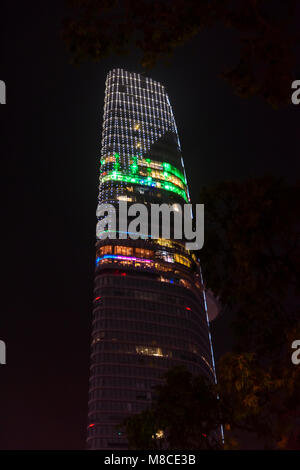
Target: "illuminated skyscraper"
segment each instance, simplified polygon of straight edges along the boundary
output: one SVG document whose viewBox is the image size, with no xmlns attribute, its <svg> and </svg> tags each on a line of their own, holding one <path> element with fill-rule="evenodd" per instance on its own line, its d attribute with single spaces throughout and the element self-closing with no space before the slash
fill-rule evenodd
<svg viewBox="0 0 300 470">
<path fill-rule="evenodd" d="M 214 365 L 205 300 L 199 264 L 195 255 L 187 250 L 183 240 L 145 237 L 134 240 L 126 238 L 128 234 L 117 230 L 112 234 L 102 230 L 97 224 L 96 261 L 89 394 L 89 419 L 87 443 L 89 449 L 127 449 L 127 440 L 118 426 L 126 416 L 144 410 L 152 400 L 154 387 L 161 382 L 163 374 L 170 368 L 177 365 L 184 365 L 194 374 L 203 374 L 215 381 Z M 176 126 L 171 106 L 164 86 L 149 78 L 119 69 L 114 69 L 107 75 L 103 124 L 99 195 L 99 204 L 116 204 L 121 201 L 146 205 L 168 203 L 179 210 L 185 202 L 189 202 L 189 194 Z"/>
</svg>

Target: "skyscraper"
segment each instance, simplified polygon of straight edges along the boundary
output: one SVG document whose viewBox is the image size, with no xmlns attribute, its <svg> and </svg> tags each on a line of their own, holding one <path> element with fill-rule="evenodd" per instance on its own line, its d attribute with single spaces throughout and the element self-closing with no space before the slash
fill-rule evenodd
<svg viewBox="0 0 300 470">
<path fill-rule="evenodd" d="M 89 418 L 87 443 L 89 449 L 127 449 L 127 441 L 118 425 L 126 416 L 143 410 L 150 404 L 155 386 L 162 381 L 162 377 L 169 368 L 182 364 L 193 373 L 204 375 L 215 381 L 214 363 L 204 294 L 199 262 L 194 254 L 186 249 L 184 241 L 171 238 L 154 238 L 150 235 L 134 239 L 133 233 L 129 239 L 126 230 L 102 230 L 99 221 L 97 227 L 96 260 L 91 355 L 89 395 Z M 106 83 L 100 173 L 99 204 L 111 204 L 115 207 L 121 201 L 128 204 L 143 203 L 148 207 L 152 204 L 168 204 L 181 210 L 183 204 L 189 202 L 189 194 L 179 140 L 174 117 L 168 96 L 163 85 L 149 78 L 119 69 L 108 72 Z"/>
</svg>

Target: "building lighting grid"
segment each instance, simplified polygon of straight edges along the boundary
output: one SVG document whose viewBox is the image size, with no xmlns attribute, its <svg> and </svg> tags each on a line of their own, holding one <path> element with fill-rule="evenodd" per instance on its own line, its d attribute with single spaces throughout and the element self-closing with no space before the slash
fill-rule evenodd
<svg viewBox="0 0 300 470">
<path fill-rule="evenodd" d="M 177 133 L 176 126 L 171 106 L 162 86 L 151 80 L 146 78 L 147 88 L 140 87 L 140 79 L 134 75 L 129 77 L 127 72 L 117 69 L 108 77 L 107 82 L 103 120 L 106 124 L 104 128 L 102 143 L 103 150 L 109 148 L 109 154 L 113 153 L 118 160 L 112 165 L 108 162 L 107 149 L 101 157 L 101 162 L 106 161 L 105 170 L 100 174 L 99 197 L 99 202 L 114 200 L 126 192 L 126 185 L 130 183 L 148 186 L 173 192 L 188 202 L 189 194 L 185 174 L 167 162 L 146 163 L 147 175 L 136 174 L 135 168 L 145 166 L 144 153 L 150 150 L 151 145 L 155 142 L 168 130 Z M 109 119 L 109 112 L 114 110 L 120 106 L 122 107 L 124 118 Z M 161 163 L 161 173 L 156 171 L 151 172 L 151 167 L 157 167 L 157 163 Z M 128 93 L 124 93 L 124 88 L 120 89 L 120 78 Z M 135 162 L 131 161 L 135 158 Z"/>
</svg>

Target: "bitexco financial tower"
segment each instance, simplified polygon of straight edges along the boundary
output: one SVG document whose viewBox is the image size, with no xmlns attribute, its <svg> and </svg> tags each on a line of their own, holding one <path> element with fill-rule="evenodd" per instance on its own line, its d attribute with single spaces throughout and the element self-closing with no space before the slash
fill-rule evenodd
<svg viewBox="0 0 300 470">
<path fill-rule="evenodd" d="M 145 237 L 134 240 L 118 233 L 110 234 L 97 230 L 95 282 L 93 308 L 87 445 L 89 449 L 126 449 L 128 445 L 123 432 L 118 426 L 126 416 L 142 411 L 150 404 L 155 386 L 160 383 L 165 372 L 173 366 L 183 365 L 194 374 L 203 374 L 215 381 L 214 362 L 208 323 L 205 297 L 199 263 L 195 255 L 186 249 L 184 241 L 170 239 Z M 146 205 L 167 203 L 179 207 L 190 200 L 177 129 L 168 96 L 163 85 L 149 78 L 120 69 L 114 69 L 108 73 L 106 83 L 100 173 L 99 204 L 142 203 Z"/>
</svg>

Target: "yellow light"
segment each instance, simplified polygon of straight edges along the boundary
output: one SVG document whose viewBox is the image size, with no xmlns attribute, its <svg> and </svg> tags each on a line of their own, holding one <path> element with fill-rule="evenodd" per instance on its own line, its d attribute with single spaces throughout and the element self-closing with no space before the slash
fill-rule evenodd
<svg viewBox="0 0 300 470">
<path fill-rule="evenodd" d="M 132 201 L 132 198 L 131 197 L 123 196 L 119 196 L 116 198 L 120 201 Z"/>
<path fill-rule="evenodd" d="M 157 347 L 138 346 L 136 346 L 136 353 L 138 354 L 150 356 L 155 356 L 162 357 L 163 355 L 161 348 Z"/>
<path fill-rule="evenodd" d="M 163 430 L 159 430 L 155 433 L 155 437 L 154 435 L 152 435 L 152 439 L 157 438 L 155 439 L 160 439 L 164 437 L 164 432 Z"/>
</svg>

